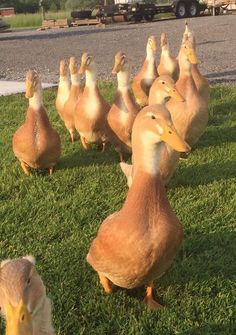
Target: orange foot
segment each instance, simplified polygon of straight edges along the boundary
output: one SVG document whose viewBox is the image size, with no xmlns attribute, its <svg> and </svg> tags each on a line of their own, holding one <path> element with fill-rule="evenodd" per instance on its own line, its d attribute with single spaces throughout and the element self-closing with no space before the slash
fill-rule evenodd
<svg viewBox="0 0 236 335">
<path fill-rule="evenodd" d="M 156 301 L 154 299 L 152 295 L 153 285 L 152 281 L 151 283 L 148 284 L 146 291 L 146 296 L 144 300 L 144 302 L 149 308 L 153 310 L 161 309 L 164 307 Z"/>
</svg>

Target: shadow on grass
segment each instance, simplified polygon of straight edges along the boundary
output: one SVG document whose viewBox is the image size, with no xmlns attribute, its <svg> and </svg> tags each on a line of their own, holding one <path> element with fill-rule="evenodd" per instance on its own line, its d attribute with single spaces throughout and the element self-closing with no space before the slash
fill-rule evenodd
<svg viewBox="0 0 236 335">
<path fill-rule="evenodd" d="M 236 127 L 226 127 L 224 128 L 208 128 L 206 132 L 203 135 L 198 143 L 197 142 L 196 148 L 206 147 L 211 146 L 215 146 L 222 145 L 222 143 L 232 142 L 236 142 Z"/>
<path fill-rule="evenodd" d="M 235 177 L 236 173 L 235 172 L 235 160 L 231 161 L 222 162 L 224 161 L 218 162 L 206 163 L 199 165 L 184 167 L 184 162 L 180 163 L 179 171 L 172 180 L 169 187 L 174 188 L 180 186 L 195 186 L 202 185 L 210 183 L 214 181 L 225 180 Z"/>
<path fill-rule="evenodd" d="M 67 169 L 72 169 L 76 167 L 82 167 L 100 165 L 111 165 L 115 163 L 119 164 L 119 157 L 117 153 L 110 147 L 107 147 L 107 148 L 104 153 L 100 152 L 95 147 L 91 147 L 90 149 L 86 151 L 82 149 L 61 158 L 60 162 L 57 167 L 58 170 Z"/>
</svg>

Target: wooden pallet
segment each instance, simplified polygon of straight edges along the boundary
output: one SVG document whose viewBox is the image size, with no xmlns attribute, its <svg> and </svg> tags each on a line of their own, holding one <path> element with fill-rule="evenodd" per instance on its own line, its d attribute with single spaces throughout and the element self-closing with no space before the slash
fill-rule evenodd
<svg viewBox="0 0 236 335">
<path fill-rule="evenodd" d="M 43 30 L 57 28 L 67 28 L 71 26 L 71 24 L 69 20 L 67 19 L 61 19 L 53 20 L 55 19 L 51 19 L 49 20 L 43 20 L 41 28 L 37 29 L 39 30 Z"/>
<path fill-rule="evenodd" d="M 79 26 L 94 25 L 100 25 L 101 23 L 101 21 L 97 19 L 77 19 L 72 22 L 72 26 Z"/>
</svg>

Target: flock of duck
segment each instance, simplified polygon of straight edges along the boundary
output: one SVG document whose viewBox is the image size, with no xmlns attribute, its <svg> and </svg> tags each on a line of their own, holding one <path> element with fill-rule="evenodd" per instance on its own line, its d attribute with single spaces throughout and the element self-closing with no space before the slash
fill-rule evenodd
<svg viewBox="0 0 236 335">
<path fill-rule="evenodd" d="M 154 36 L 148 38 L 145 61 L 132 83 L 133 95 L 130 88 L 131 63 L 123 51 L 116 54 L 112 73 L 117 74 L 118 86 L 114 101 L 111 108 L 103 98 L 97 86 L 96 65 L 92 56 L 87 53 L 82 55 L 79 71 L 76 59 L 71 56 L 69 65 L 71 85 L 68 80 L 66 62 L 60 61 L 60 78 L 56 101 L 56 108 L 68 131 L 73 142 L 78 131 L 84 149 L 95 143 L 103 152 L 108 141 L 120 155 L 121 167 L 127 178 L 129 189 L 123 207 L 118 211 L 107 217 L 102 223 L 87 255 L 87 261 L 95 270 L 106 293 L 111 293 L 115 285 L 129 289 L 145 285 L 146 293 L 144 301 L 150 308 L 155 309 L 162 307 L 153 297 L 153 281 L 163 275 L 171 264 L 183 239 L 183 231 L 182 226 L 172 209 L 167 197 L 164 185 L 168 183 L 176 168 L 181 155 L 189 151 L 196 143 L 205 130 L 208 120 L 209 85 L 206 79 L 201 75 L 197 66 L 195 37 L 186 24 L 180 49 L 177 59 L 171 56 L 166 35 L 161 34 L 161 59 L 157 67 L 155 54 L 158 45 Z M 44 285 L 35 268 L 35 260 L 31 255 L 23 258 L 2 261 L 0 271 L 0 310 L 5 318 L 7 335 L 26 335 L 55 334 L 52 324 L 50 301 L 47 297 Z M 60 136 L 52 127 L 42 103 L 42 88 L 38 74 L 32 70 L 27 73 L 26 82 L 26 98 L 30 99 L 25 122 L 13 135 L 13 150 L 25 174 L 29 175 L 31 169 L 47 169 L 50 175 L 60 156 Z M 124 163 L 124 157 L 132 154 L 132 164 Z M 83 88 L 80 79 L 80 74 L 85 74 L 86 82 Z"/>
</svg>

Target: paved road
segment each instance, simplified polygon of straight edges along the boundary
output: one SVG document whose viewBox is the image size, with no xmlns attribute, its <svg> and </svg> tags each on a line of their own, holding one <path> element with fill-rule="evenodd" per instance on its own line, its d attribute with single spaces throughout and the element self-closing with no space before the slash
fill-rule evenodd
<svg viewBox="0 0 236 335">
<path fill-rule="evenodd" d="M 177 55 L 179 48 L 184 28 L 184 20 L 176 20 L 174 19 L 149 23 L 110 25 L 104 29 L 93 27 L 84 27 L 45 31 L 44 32 L 30 31 L 24 31 L 12 33 L 0 33 L 0 80 L 24 80 L 25 72 L 30 68 L 35 68 L 40 71 L 43 81 L 48 82 L 57 82 L 58 78 L 58 66 L 60 58 L 69 58 L 72 54 L 80 58 L 83 51 L 88 51 L 95 56 L 98 67 L 99 78 L 103 79 L 112 78 L 111 73 L 114 54 L 120 50 L 124 51 L 132 59 L 133 67 L 133 75 L 143 61 L 145 54 L 145 47 L 147 39 L 149 35 L 154 35 L 159 39 L 161 33 L 165 32 L 169 39 L 171 48 L 173 55 Z M 195 33 L 198 45 L 197 51 L 198 57 L 201 62 L 200 68 L 202 72 L 212 82 L 227 82 L 236 83 L 236 15 L 224 15 L 215 17 L 201 17 L 189 20 L 189 24 L 191 28 Z"/>
</svg>

